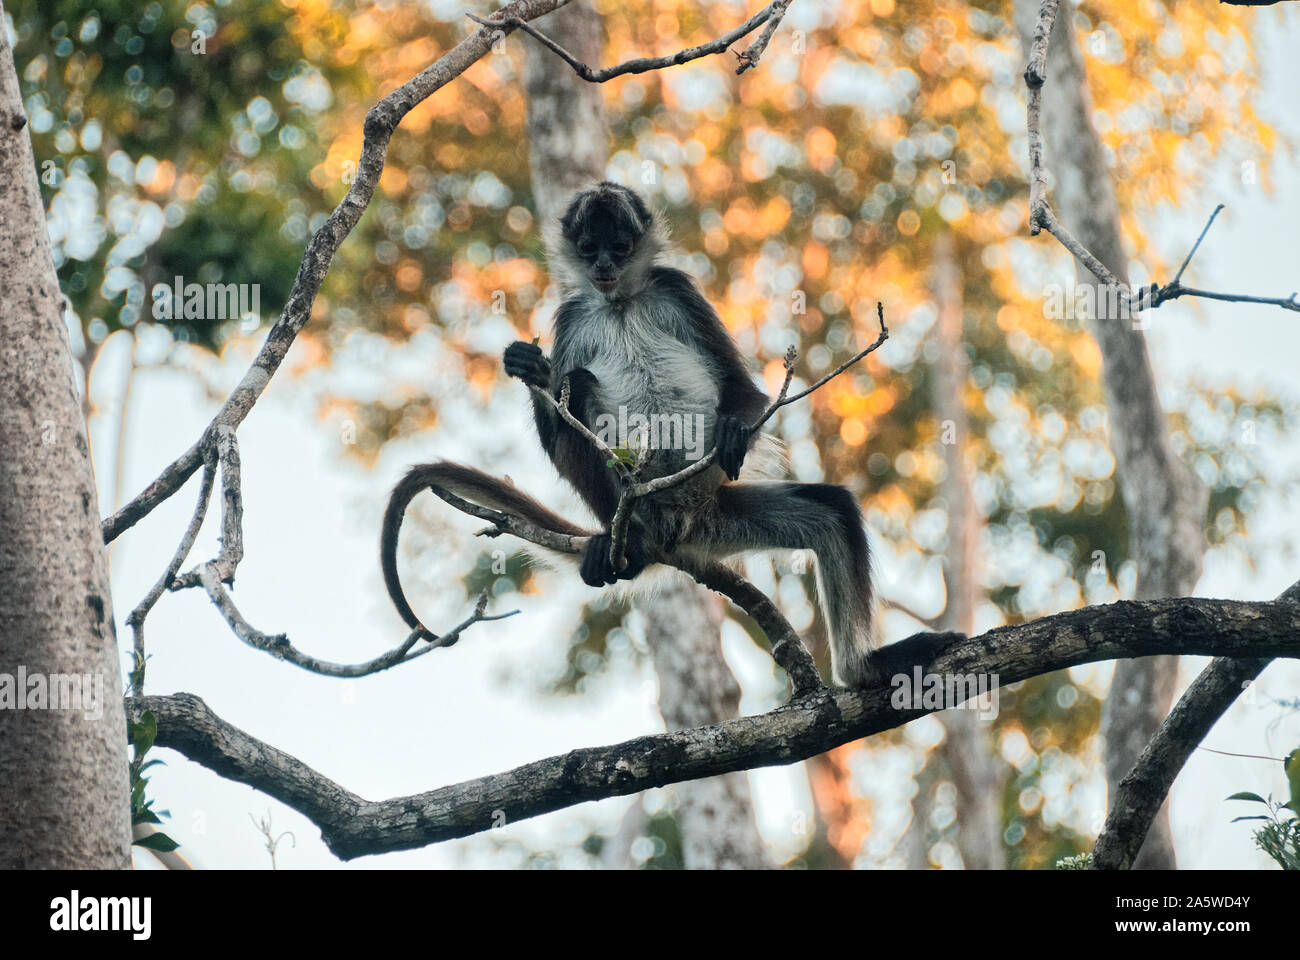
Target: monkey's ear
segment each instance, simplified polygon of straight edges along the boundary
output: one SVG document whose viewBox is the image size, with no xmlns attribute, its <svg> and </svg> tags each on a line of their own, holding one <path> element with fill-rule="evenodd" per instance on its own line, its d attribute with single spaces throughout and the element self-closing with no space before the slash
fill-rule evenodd
<svg viewBox="0 0 1300 960">
<path fill-rule="evenodd" d="M 559 221 L 560 231 L 564 238 L 572 238 L 579 229 L 590 200 L 599 193 L 600 184 L 578 189 L 572 194 Z"/>
<path fill-rule="evenodd" d="M 562 235 L 567 238 L 571 236 L 577 219 L 577 214 L 581 205 L 578 201 L 581 194 L 579 194 L 570 203 L 566 209 L 565 213 L 560 217 L 560 230 Z"/>
<path fill-rule="evenodd" d="M 654 218 L 652 212 L 639 194 L 629 189 L 624 188 L 643 230 L 648 229 L 651 225 Z"/>
</svg>

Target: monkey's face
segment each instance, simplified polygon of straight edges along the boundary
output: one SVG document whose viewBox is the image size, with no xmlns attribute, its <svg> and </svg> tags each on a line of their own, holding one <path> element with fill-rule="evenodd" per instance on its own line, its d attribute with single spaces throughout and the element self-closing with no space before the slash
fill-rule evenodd
<svg viewBox="0 0 1300 960">
<path fill-rule="evenodd" d="M 562 233 L 571 253 L 596 289 L 604 295 L 615 294 L 629 266 L 636 256 L 651 222 L 651 214 L 642 200 L 633 192 L 615 184 L 605 182 L 576 196 L 561 221 Z"/>
</svg>

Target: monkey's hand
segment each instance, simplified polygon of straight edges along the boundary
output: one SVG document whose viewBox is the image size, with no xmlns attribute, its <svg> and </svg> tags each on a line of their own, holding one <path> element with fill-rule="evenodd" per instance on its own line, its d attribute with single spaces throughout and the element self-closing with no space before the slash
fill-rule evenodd
<svg viewBox="0 0 1300 960">
<path fill-rule="evenodd" d="M 736 418 L 729 415 L 720 415 L 717 420 L 715 428 L 716 461 L 730 480 L 737 480 L 742 463 L 748 450 L 750 434 L 750 428 Z"/>
<path fill-rule="evenodd" d="M 581 410 L 598 382 L 594 374 L 588 369 L 580 367 L 568 372 L 562 379 L 568 381 L 570 401 L 570 408 L 576 413 Z"/>
<path fill-rule="evenodd" d="M 525 384 L 545 389 L 549 388 L 551 376 L 551 364 L 540 348 L 535 344 L 523 341 L 515 341 L 505 351 L 503 357 L 504 369 L 509 376 L 522 380 Z"/>
<path fill-rule="evenodd" d="M 630 525 L 625 546 L 625 568 L 616 574 L 612 565 L 612 537 L 607 532 L 591 536 L 581 558 L 580 574 L 584 582 L 590 586 L 597 587 L 614 584 L 618 580 L 630 580 L 639 574 L 646 566 L 641 529 Z"/>
</svg>

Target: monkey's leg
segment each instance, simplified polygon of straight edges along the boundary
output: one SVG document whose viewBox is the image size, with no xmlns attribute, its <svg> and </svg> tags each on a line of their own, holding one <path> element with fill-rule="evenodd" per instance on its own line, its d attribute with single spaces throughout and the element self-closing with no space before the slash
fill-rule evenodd
<svg viewBox="0 0 1300 960">
<path fill-rule="evenodd" d="M 835 681 L 850 686 L 862 685 L 872 678 L 869 656 L 873 647 L 871 582 L 869 551 L 861 511 L 853 495 L 840 486 L 814 483 L 740 483 L 719 487 L 716 512 L 706 515 L 687 537 L 690 544 L 719 555 L 776 549 L 809 549 L 816 555 L 819 598 L 829 630 Z"/>
</svg>

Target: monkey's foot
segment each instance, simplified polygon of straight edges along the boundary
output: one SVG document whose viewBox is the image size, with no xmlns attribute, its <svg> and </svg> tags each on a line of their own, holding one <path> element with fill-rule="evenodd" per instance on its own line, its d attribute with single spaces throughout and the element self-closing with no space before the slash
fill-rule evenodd
<svg viewBox="0 0 1300 960">
<path fill-rule="evenodd" d="M 584 582 L 590 586 L 597 587 L 613 584 L 619 580 L 630 580 L 639 574 L 646 565 L 640 541 L 640 531 L 635 528 L 630 528 L 625 546 L 625 568 L 616 574 L 613 569 L 612 558 L 612 538 L 609 533 L 593 534 L 584 550 L 580 565 L 580 574 Z"/>
</svg>

